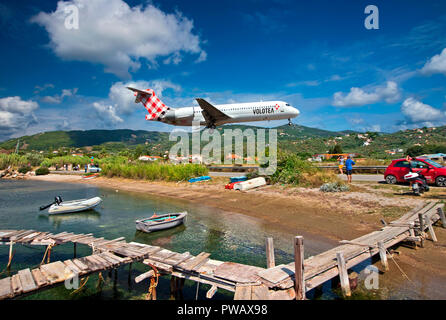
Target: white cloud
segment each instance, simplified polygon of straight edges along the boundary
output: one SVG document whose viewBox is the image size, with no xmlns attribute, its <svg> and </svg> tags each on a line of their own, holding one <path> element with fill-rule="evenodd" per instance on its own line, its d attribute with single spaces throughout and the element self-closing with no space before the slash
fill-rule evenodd
<svg viewBox="0 0 446 320">
<path fill-rule="evenodd" d="M 413 98 L 407 98 L 403 103 L 401 107 L 401 112 L 407 117 L 409 121 L 413 123 L 430 122 L 430 121 L 437 122 L 442 120 L 444 121 L 446 117 L 446 113 L 429 105 L 423 103 Z"/>
<path fill-rule="evenodd" d="M 6 97 L 0 99 L 0 138 L 6 138 L 15 133 L 26 128 L 31 124 L 35 122 L 35 117 L 33 111 L 39 108 L 38 103 L 30 100 L 26 101 L 17 96 L 12 97 Z"/>
<path fill-rule="evenodd" d="M 70 97 L 76 95 L 78 88 L 73 88 L 75 89 L 63 89 L 60 95 L 48 96 L 43 97 L 42 100 L 44 102 L 50 103 L 57 104 L 61 103 L 64 97 Z"/>
<path fill-rule="evenodd" d="M 122 78 L 130 78 L 129 70 L 136 70 L 140 68 L 140 59 L 145 58 L 151 63 L 156 65 L 156 58 L 165 57 L 164 63 L 179 63 L 181 59 L 181 52 L 191 53 L 199 55 L 197 62 L 205 60 L 207 55 L 200 47 L 200 37 L 192 33 L 193 21 L 185 17 L 179 12 L 172 14 L 166 13 L 152 5 L 130 7 L 127 3 L 121 0 L 72 0 L 58 2 L 56 11 L 49 13 L 41 12 L 31 19 L 45 28 L 49 34 L 51 47 L 57 56 L 63 59 L 70 60 L 86 61 L 104 65 L 106 72 L 115 74 Z M 64 10 L 74 4 L 79 10 L 79 29 L 69 29 L 64 26 L 65 20 L 68 15 Z"/>
<path fill-rule="evenodd" d="M 144 90 L 149 88 L 154 90 L 156 95 L 161 98 L 163 96 L 163 92 L 168 89 L 172 89 L 175 91 L 180 91 L 182 87 L 169 81 L 163 80 L 154 80 L 152 81 L 140 81 L 118 82 L 114 83 L 111 87 L 109 93 L 109 103 L 114 106 L 118 113 L 123 114 L 130 114 L 134 111 L 137 106 L 134 102 L 135 98 L 133 93 L 126 88 L 131 87 L 139 89 Z M 162 102 L 166 103 L 165 101 Z"/>
<path fill-rule="evenodd" d="M 98 102 L 94 102 L 92 105 L 96 112 L 100 121 L 110 124 L 115 125 L 124 121 L 124 120 L 117 115 L 115 107 L 110 105 L 106 105 Z"/>
<path fill-rule="evenodd" d="M 388 81 L 385 86 L 375 87 L 371 92 L 367 92 L 360 88 L 355 87 L 351 88 L 349 93 L 345 94 L 341 92 L 335 92 L 333 99 L 333 105 L 341 107 L 355 106 L 359 106 L 377 103 L 377 102 L 384 101 L 388 103 L 393 103 L 399 100 L 401 96 L 397 83 L 392 81 Z"/>
<path fill-rule="evenodd" d="M 446 75 L 446 47 L 441 53 L 434 56 L 427 62 L 421 70 L 421 72 L 426 74 L 441 73 L 445 75 Z"/>
</svg>

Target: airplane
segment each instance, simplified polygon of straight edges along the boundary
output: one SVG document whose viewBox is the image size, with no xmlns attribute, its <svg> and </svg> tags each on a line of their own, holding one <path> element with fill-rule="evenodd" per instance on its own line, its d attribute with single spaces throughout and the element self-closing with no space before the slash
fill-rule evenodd
<svg viewBox="0 0 446 320">
<path fill-rule="evenodd" d="M 282 101 L 271 101 L 214 105 L 201 98 L 195 98 L 199 106 L 178 108 L 174 109 L 166 106 L 156 95 L 152 89 L 142 90 L 126 87 L 135 93 L 135 103 L 141 102 L 147 110 L 146 120 L 151 121 L 160 121 L 167 124 L 179 126 L 192 126 L 193 122 L 199 122 L 200 126 L 206 126 L 206 128 L 214 129 L 218 126 L 229 123 L 235 123 L 270 120 L 279 120 L 288 119 L 288 123 L 291 127 L 291 118 L 295 118 L 300 114 L 299 110 L 287 103 Z"/>
</svg>

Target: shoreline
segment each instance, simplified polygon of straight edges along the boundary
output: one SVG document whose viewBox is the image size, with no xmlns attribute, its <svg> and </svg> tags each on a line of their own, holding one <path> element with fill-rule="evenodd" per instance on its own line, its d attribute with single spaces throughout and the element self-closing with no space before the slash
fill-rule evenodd
<svg viewBox="0 0 446 320">
<path fill-rule="evenodd" d="M 194 183 L 182 182 L 178 183 L 172 182 L 136 180 L 124 178 L 111 178 L 101 177 L 85 180 L 81 176 L 50 174 L 42 176 L 28 176 L 26 180 L 37 180 L 53 182 L 78 183 L 83 183 L 111 189 L 141 193 L 188 201 L 216 209 L 255 217 L 269 223 L 279 224 L 285 230 L 295 232 L 300 231 L 319 236 L 335 241 L 354 238 L 366 233 L 376 230 L 380 227 L 380 219 L 390 220 L 380 209 L 398 211 L 401 215 L 409 210 L 409 204 L 418 205 L 416 200 L 405 201 L 377 197 L 370 201 L 371 194 L 366 192 L 332 193 L 323 193 L 317 189 L 290 187 L 271 185 L 265 187 L 244 192 L 224 189 L 224 185 L 227 178 L 214 178 L 212 182 Z"/>
</svg>

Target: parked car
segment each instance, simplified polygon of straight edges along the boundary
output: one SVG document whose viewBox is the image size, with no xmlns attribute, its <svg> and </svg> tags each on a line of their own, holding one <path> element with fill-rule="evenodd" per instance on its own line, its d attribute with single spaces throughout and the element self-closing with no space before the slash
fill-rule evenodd
<svg viewBox="0 0 446 320">
<path fill-rule="evenodd" d="M 88 172 L 93 173 L 97 173 L 101 172 L 101 168 L 98 167 L 93 165 L 89 165 L 88 170 Z"/>
<path fill-rule="evenodd" d="M 416 158 L 410 162 L 412 162 L 412 172 L 419 172 L 424 175 L 428 183 L 443 187 L 446 187 L 446 168 L 438 163 L 429 159 L 421 158 Z M 396 159 L 388 166 L 384 174 L 385 179 L 388 184 L 394 184 L 398 182 L 406 182 L 403 176 L 409 173 L 409 162 L 405 159 Z"/>
</svg>

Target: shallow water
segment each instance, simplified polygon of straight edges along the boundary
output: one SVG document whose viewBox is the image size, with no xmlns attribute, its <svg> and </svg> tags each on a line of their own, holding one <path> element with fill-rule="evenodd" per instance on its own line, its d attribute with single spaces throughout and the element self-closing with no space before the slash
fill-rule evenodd
<svg viewBox="0 0 446 320">
<path fill-rule="evenodd" d="M 0 180 L 0 229 L 31 229 L 56 233 L 64 231 L 78 233 L 93 233 L 94 236 L 112 239 L 123 236 L 128 242 L 133 241 L 159 246 L 178 252 L 188 251 L 195 255 L 203 251 L 211 253 L 213 259 L 250 264 L 264 267 L 266 263 L 265 252 L 265 237 L 272 236 L 275 242 L 276 264 L 292 262 L 293 258 L 292 241 L 294 234 L 285 234 L 273 225 L 266 224 L 262 220 L 234 213 L 224 212 L 183 201 L 179 201 L 148 195 L 99 188 L 87 185 L 31 181 L 16 181 Z M 147 281 L 136 285 L 133 280 L 140 273 L 148 270 L 147 266 L 137 263 L 132 268 L 132 281 L 128 284 L 128 265 L 119 269 L 117 286 L 114 288 L 112 279 L 107 277 L 101 292 L 96 289 L 97 275 L 91 276 L 84 291 L 74 295 L 61 286 L 26 297 L 34 299 L 77 299 L 81 298 L 116 299 L 140 299 L 149 287 Z M 154 212 L 159 213 L 177 212 L 188 210 L 188 218 L 185 225 L 172 229 L 149 234 L 135 231 L 135 220 L 151 216 Z M 64 200 L 68 200 L 98 196 L 103 198 L 102 204 L 92 211 L 63 215 L 48 215 L 46 210 L 38 211 L 39 206 L 50 203 L 56 195 L 61 195 Z M 11 272 L 26 268 L 33 268 L 39 264 L 45 251 L 45 247 L 16 245 Z M 312 240 L 306 238 L 305 256 L 313 255 L 332 246 L 330 241 Z M 73 247 L 71 243 L 54 247 L 51 256 L 51 261 L 73 258 Z M 169 277 L 162 277 L 157 289 L 158 299 L 169 299 Z M 196 283 L 186 281 L 183 293 L 185 299 L 195 299 Z M 8 258 L 8 246 L 0 246 L 0 269 L 6 266 Z M 91 248 L 78 244 L 77 257 L 91 254 Z M 232 298 L 232 294 L 221 290 L 213 297 L 219 299 Z M 200 285 L 199 298 L 203 298 L 209 286 Z"/>
</svg>

